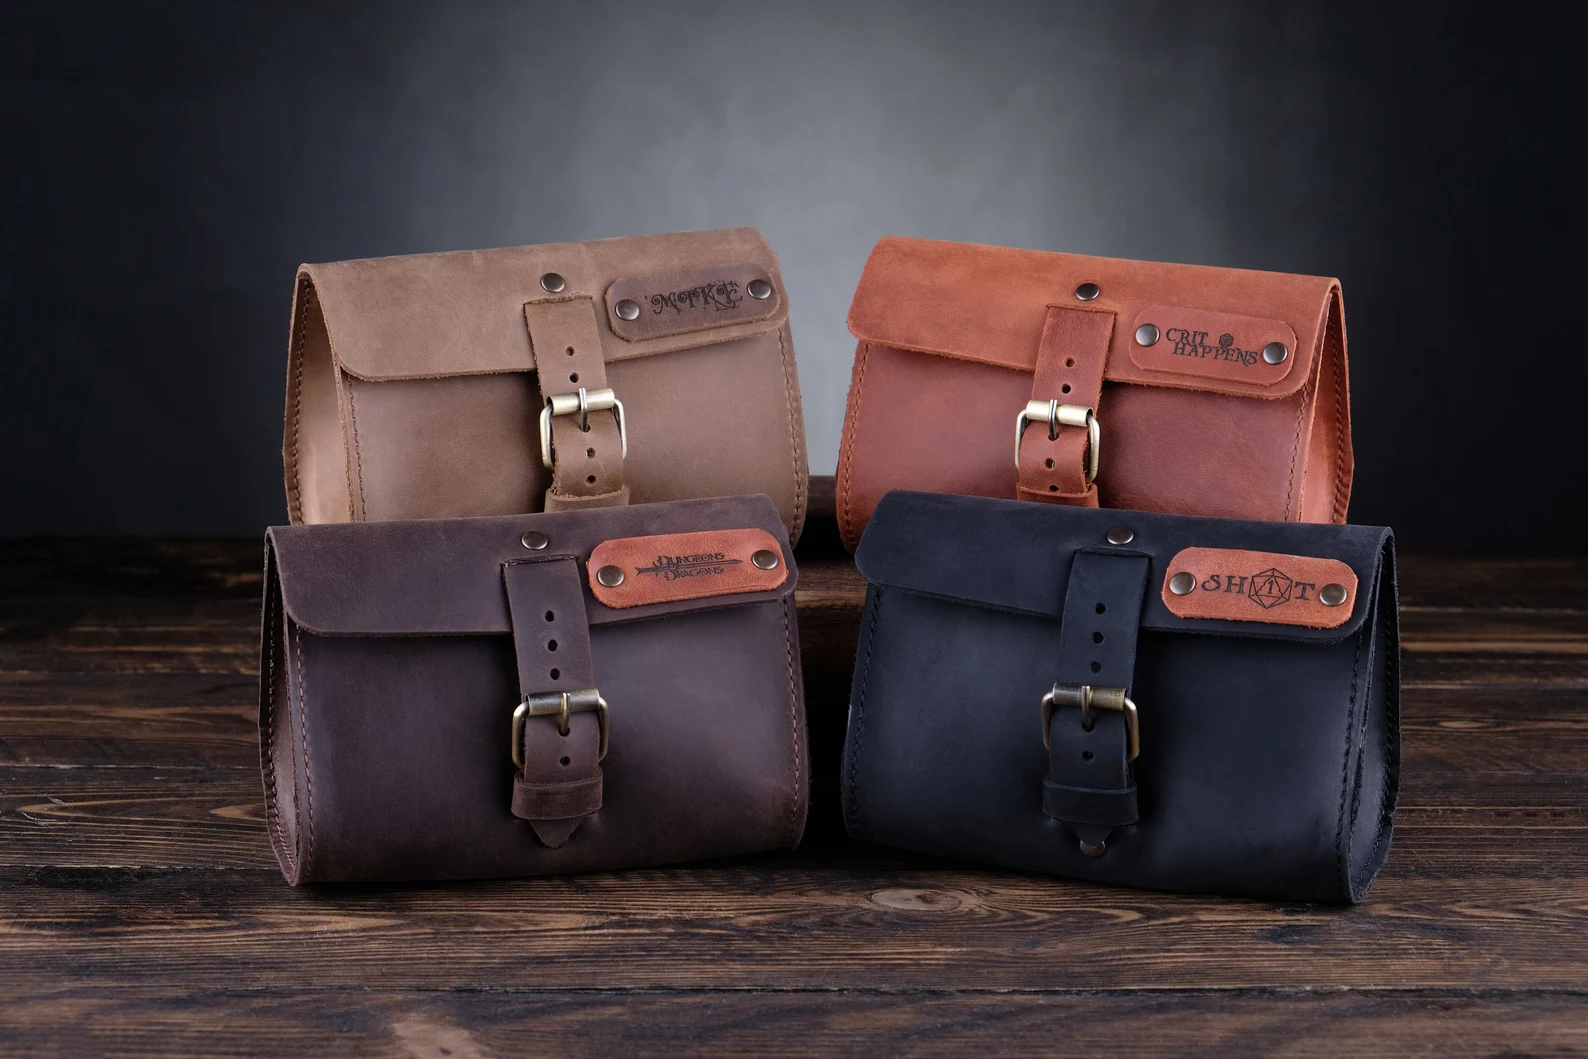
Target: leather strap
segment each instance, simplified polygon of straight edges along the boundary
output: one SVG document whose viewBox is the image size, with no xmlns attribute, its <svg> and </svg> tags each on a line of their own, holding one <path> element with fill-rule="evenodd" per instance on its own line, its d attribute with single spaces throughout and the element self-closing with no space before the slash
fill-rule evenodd
<svg viewBox="0 0 1588 1059">
<path fill-rule="evenodd" d="M 1114 313 L 1057 306 L 1049 306 L 1034 371 L 1031 400 L 1088 407 L 1098 416 L 1103 376 L 1115 320 Z M 1089 458 L 1086 429 L 1061 425 L 1056 431 L 1045 430 L 1040 422 L 1028 425 L 1022 437 L 1016 498 L 1090 507 L 1098 507 L 1097 487 L 1085 481 Z"/>
<path fill-rule="evenodd" d="M 1045 814 L 1068 825 L 1088 855 L 1102 855 L 1113 829 L 1135 823 L 1138 818 L 1135 779 L 1129 756 L 1129 728 L 1125 712 L 1094 707 L 1090 712 L 1093 726 L 1087 731 L 1078 708 L 1064 706 L 1053 711 L 1048 728 L 1050 767 L 1042 788 Z M 1078 552 L 1073 560 L 1059 634 L 1055 678 L 1058 683 L 1123 688 L 1128 696 L 1135 666 L 1137 637 L 1150 561 L 1145 556 Z"/>
<path fill-rule="evenodd" d="M 517 659 L 521 696 L 596 688 L 579 561 L 569 555 L 510 561 L 503 569 Z M 569 713 L 567 735 L 561 734 L 559 716 L 526 717 L 523 725 L 522 768 L 515 775 L 511 806 L 514 815 L 527 820 L 541 842 L 552 849 L 564 845 L 587 817 L 601 809 L 603 780 L 600 764 L 601 734 L 599 717 L 590 711 Z"/>
<path fill-rule="evenodd" d="M 627 505 L 628 497 L 618 424 L 612 410 L 600 410 L 583 417 L 577 414 L 551 416 L 552 480 L 543 505 L 547 511 Z M 596 317 L 598 303 L 587 295 L 569 295 L 528 302 L 523 307 L 543 407 L 552 395 L 576 393 L 581 387 L 589 391 L 607 387 L 604 357 Z"/>
</svg>

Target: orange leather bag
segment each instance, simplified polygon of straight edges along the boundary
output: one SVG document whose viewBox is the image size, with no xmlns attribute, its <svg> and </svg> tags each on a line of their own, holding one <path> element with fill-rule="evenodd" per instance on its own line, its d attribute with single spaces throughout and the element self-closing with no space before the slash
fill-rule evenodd
<svg viewBox="0 0 1588 1059">
<path fill-rule="evenodd" d="M 1352 479 L 1346 347 L 1340 287 L 1334 279 L 1201 266 L 1142 262 L 892 237 L 877 243 L 861 276 L 847 319 L 858 345 L 837 472 L 839 528 L 852 551 L 881 495 L 895 488 L 1231 518 L 1344 523 Z"/>
</svg>

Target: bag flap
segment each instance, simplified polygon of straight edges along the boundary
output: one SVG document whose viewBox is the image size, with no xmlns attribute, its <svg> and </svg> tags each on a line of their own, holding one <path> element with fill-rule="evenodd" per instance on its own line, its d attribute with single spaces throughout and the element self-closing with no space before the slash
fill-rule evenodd
<svg viewBox="0 0 1588 1059">
<path fill-rule="evenodd" d="M 383 380 L 531 371 L 534 363 L 524 317 L 524 303 L 552 297 L 540 282 L 549 273 L 562 278 L 561 298 L 589 296 L 597 315 L 604 356 L 608 362 L 739 339 L 781 328 L 787 316 L 787 299 L 775 256 L 757 229 L 746 227 L 569 243 L 306 264 L 300 267 L 295 320 L 300 327 L 309 311 L 303 299 L 313 291 L 336 360 L 345 371 L 365 380 Z M 620 315 L 620 301 L 635 298 L 640 314 L 630 321 Z"/>
<path fill-rule="evenodd" d="M 1061 617 L 1072 557 L 1078 551 L 1149 556 L 1151 563 L 1141 622 L 1143 628 L 1164 631 L 1336 642 L 1356 632 L 1366 617 L 1385 549 L 1391 546 L 1392 532 L 1384 528 L 1347 525 L 1244 521 L 1065 506 L 894 490 L 884 496 L 873 514 L 855 556 L 860 573 L 873 584 L 992 608 Z M 1349 618 L 1334 628 L 1316 628 L 1271 622 L 1178 617 L 1169 610 L 1160 592 L 1176 556 L 1188 548 L 1212 548 L 1333 559 L 1349 565 L 1358 586 Z M 1135 536 L 1126 546 L 1109 545 L 1106 534 L 1115 527 L 1129 528 Z M 1229 573 L 1248 576 L 1260 572 L 1242 568 Z"/>
<path fill-rule="evenodd" d="M 586 607 L 591 627 L 787 598 L 798 580 L 786 531 L 770 498 L 758 495 L 560 512 L 474 518 L 282 526 L 267 530 L 267 547 L 273 554 L 283 602 L 292 620 L 311 633 L 336 636 L 404 636 L 506 634 L 512 631 L 501 566 L 511 559 L 573 555 L 586 564 L 594 550 L 608 540 L 724 529 L 756 529 L 771 535 L 780 549 L 788 575 L 777 588 L 614 608 L 603 605 L 586 587 Z M 530 552 L 521 541 L 531 531 L 548 537 L 546 549 Z"/>
<path fill-rule="evenodd" d="M 1272 398 L 1293 394 L 1308 381 L 1332 311 L 1339 314 L 1339 283 L 1334 279 L 1205 266 L 1144 262 L 888 236 L 876 245 L 863 270 L 848 315 L 848 328 L 859 340 L 1033 372 L 1048 306 L 1055 305 L 1114 313 L 1116 321 L 1105 370 L 1106 380 Z M 1285 342 L 1291 354 L 1277 366 L 1267 363 L 1261 351 L 1271 341 Z M 1157 329 L 1158 337 L 1150 347 L 1136 342 L 1137 329 L 1146 323 Z M 1096 284 L 1098 295 L 1089 301 L 1079 301 L 1075 292 L 1083 284 Z"/>
</svg>

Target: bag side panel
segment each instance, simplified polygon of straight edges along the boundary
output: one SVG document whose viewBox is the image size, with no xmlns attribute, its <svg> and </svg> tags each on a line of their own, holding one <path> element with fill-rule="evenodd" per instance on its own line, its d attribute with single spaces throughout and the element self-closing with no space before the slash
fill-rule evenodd
<svg viewBox="0 0 1588 1059">
<path fill-rule="evenodd" d="M 349 521 L 353 515 L 350 498 L 350 469 L 339 402 L 337 370 L 315 288 L 307 275 L 300 274 L 295 301 L 289 355 L 283 457 L 289 516 L 293 524 Z"/>
</svg>

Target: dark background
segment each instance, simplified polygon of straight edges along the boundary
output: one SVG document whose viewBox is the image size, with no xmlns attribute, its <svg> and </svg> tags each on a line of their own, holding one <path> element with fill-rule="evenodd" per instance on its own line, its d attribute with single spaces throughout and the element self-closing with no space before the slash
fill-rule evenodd
<svg viewBox="0 0 1588 1059">
<path fill-rule="evenodd" d="M 196 5 L 9 4 L 0 16 L 3 127 L 0 418 L 0 534 L 252 535 L 284 517 L 279 450 L 290 289 L 298 262 L 755 224 L 779 253 L 791 294 L 813 473 L 832 473 L 854 345 L 842 323 L 852 287 L 875 238 L 895 234 L 1338 276 L 1344 283 L 1358 465 L 1352 519 L 1397 526 L 1404 548 L 1482 552 L 1582 550 L 1584 381 L 1579 296 L 1581 122 L 1567 32 L 1522 9 L 1439 5 L 739 3 Z"/>
</svg>

